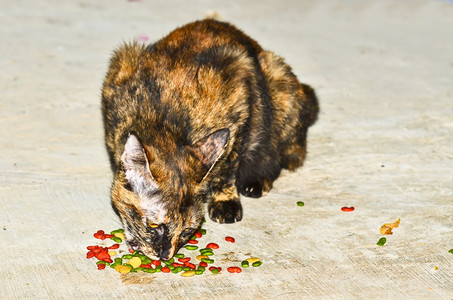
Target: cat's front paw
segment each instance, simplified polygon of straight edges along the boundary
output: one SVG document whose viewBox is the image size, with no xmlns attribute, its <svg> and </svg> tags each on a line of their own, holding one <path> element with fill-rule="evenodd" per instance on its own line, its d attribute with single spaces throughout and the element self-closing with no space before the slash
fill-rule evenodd
<svg viewBox="0 0 453 300">
<path fill-rule="evenodd" d="M 239 200 L 228 200 L 226 201 L 211 201 L 208 207 L 209 215 L 212 220 L 219 223 L 232 223 L 240 221 L 242 218 L 242 206 Z"/>
<path fill-rule="evenodd" d="M 263 196 L 263 186 L 261 182 L 257 181 L 253 182 L 249 182 L 239 187 L 239 192 L 246 197 L 259 198 Z"/>
</svg>

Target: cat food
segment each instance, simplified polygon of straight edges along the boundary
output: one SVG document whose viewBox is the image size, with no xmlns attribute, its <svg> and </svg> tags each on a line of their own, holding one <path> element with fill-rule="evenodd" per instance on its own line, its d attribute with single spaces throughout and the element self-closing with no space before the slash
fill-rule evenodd
<svg viewBox="0 0 453 300">
<path fill-rule="evenodd" d="M 138 257 L 133 257 L 129 260 L 128 264 L 130 264 L 134 269 L 139 267 L 142 263 L 141 259 Z"/>
<path fill-rule="evenodd" d="M 194 250 L 198 249 L 198 246 L 192 245 L 187 245 L 184 247 L 188 250 Z"/>
<path fill-rule="evenodd" d="M 186 243 L 193 244 L 198 244 L 198 241 L 196 240 L 190 239 L 192 240 L 190 240 Z"/>
<path fill-rule="evenodd" d="M 351 212 L 355 210 L 355 208 L 353 206 L 349 207 L 345 207 L 347 206 L 341 208 L 341 210 L 345 212 Z"/>
<path fill-rule="evenodd" d="M 129 248 L 130 253 L 124 254 L 120 257 L 115 257 L 124 250 L 115 251 L 121 246 L 118 242 L 107 247 L 103 247 L 98 245 L 88 246 L 87 258 L 97 257 L 98 261 L 96 263 L 98 269 L 102 270 L 109 266 L 121 274 L 125 274 L 142 271 L 146 273 L 171 273 L 175 274 L 180 273 L 184 277 L 189 277 L 203 274 L 208 267 L 212 274 L 217 274 L 221 272 L 221 267 L 212 266 L 215 260 L 209 257 L 215 254 L 213 249 L 218 249 L 219 245 L 215 243 L 208 243 L 206 247 L 199 250 L 201 254 L 196 256 L 198 263 L 191 263 L 191 257 L 187 257 L 182 253 L 175 254 L 174 257 L 167 261 L 153 260 L 137 251 L 133 251 Z M 102 240 L 117 238 L 122 235 L 124 236 L 123 229 L 113 231 L 108 235 L 104 231 L 100 230 L 95 233 L 95 238 Z M 241 263 L 242 268 L 246 268 L 250 265 L 257 266 L 263 264 L 258 257 L 251 257 Z M 227 269 L 229 273 L 242 273 L 241 267 L 230 267 Z M 205 230 L 198 230 L 194 235 L 194 239 L 199 235 L 206 234 Z M 234 243 L 235 239 L 231 236 L 227 236 L 224 241 Z M 194 246 L 193 243 L 185 246 L 189 250 L 186 246 Z M 199 249 L 196 245 L 194 250 Z"/>
<path fill-rule="evenodd" d="M 251 257 L 253 258 L 249 258 L 245 260 L 250 264 L 252 264 L 258 261 L 260 261 L 260 259 L 256 257 Z"/>
<path fill-rule="evenodd" d="M 196 274 L 194 270 L 189 270 L 191 271 L 186 271 L 181 274 L 181 276 L 186 277 L 190 277 L 195 275 Z"/>
<path fill-rule="evenodd" d="M 385 223 L 385 224 L 381 226 L 380 231 L 381 234 L 386 235 L 391 235 L 393 234 L 392 230 L 394 229 L 392 228 L 397 228 L 399 226 L 400 220 L 399 218 L 398 220 L 393 223 Z"/>
<path fill-rule="evenodd" d="M 233 273 L 241 273 L 242 271 L 242 269 L 238 267 L 228 267 L 227 270 L 228 272 Z"/>
<path fill-rule="evenodd" d="M 206 247 L 206 248 L 213 249 L 218 249 L 219 247 L 219 245 L 215 243 L 209 243 Z"/>
<path fill-rule="evenodd" d="M 453 254 L 453 248 L 448 251 L 448 252 Z"/>
<path fill-rule="evenodd" d="M 386 239 L 387 238 L 383 237 L 382 238 L 381 237 L 377 243 L 378 246 L 382 246 L 385 245 L 386 241 Z"/>
<path fill-rule="evenodd" d="M 227 236 L 226 238 L 225 236 L 225 241 L 233 243 L 235 243 L 235 239 L 233 237 L 229 236 Z"/>
<path fill-rule="evenodd" d="M 300 201 L 299 202 L 298 200 L 297 205 L 301 207 L 304 206 L 304 202 Z"/>
<path fill-rule="evenodd" d="M 252 264 L 253 267 L 258 267 L 262 265 L 262 262 L 261 261 L 257 261 L 253 263 Z"/>
</svg>

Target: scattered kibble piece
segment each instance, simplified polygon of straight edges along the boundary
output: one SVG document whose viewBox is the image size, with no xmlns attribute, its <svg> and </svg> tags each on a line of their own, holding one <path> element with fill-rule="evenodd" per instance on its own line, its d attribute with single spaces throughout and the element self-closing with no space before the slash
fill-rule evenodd
<svg viewBox="0 0 453 300">
<path fill-rule="evenodd" d="M 128 263 L 134 268 L 138 268 L 142 263 L 141 259 L 139 257 L 135 256 L 130 259 Z"/>
<path fill-rule="evenodd" d="M 131 268 L 129 266 L 125 265 L 117 265 L 115 268 L 116 271 L 120 273 L 125 274 L 129 273 L 131 270 Z"/>
<path fill-rule="evenodd" d="M 110 256 L 114 256 L 118 254 L 117 253 L 116 251 L 108 251 L 108 253 Z"/>
<path fill-rule="evenodd" d="M 234 238 L 230 236 L 226 236 L 225 239 L 227 242 L 235 243 L 235 239 Z"/>
<path fill-rule="evenodd" d="M 448 251 L 448 252 L 453 254 L 453 248 Z"/>
<path fill-rule="evenodd" d="M 203 258 L 208 259 L 209 259 L 209 256 L 205 255 L 200 255 L 196 256 L 196 259 L 200 261 L 202 261 Z"/>
<path fill-rule="evenodd" d="M 198 230 L 197 230 L 194 235 L 195 235 L 196 238 L 201 238 L 202 237 L 202 233 Z"/>
<path fill-rule="evenodd" d="M 186 277 L 190 277 L 195 275 L 196 273 L 196 271 L 192 270 L 188 271 L 186 271 L 181 274 L 181 276 Z"/>
<path fill-rule="evenodd" d="M 241 266 L 244 268 L 250 267 L 249 266 L 249 262 L 246 260 L 245 260 L 241 262 Z"/>
<path fill-rule="evenodd" d="M 197 250 L 198 248 L 198 246 L 192 245 L 187 245 L 184 247 L 188 250 Z"/>
<path fill-rule="evenodd" d="M 261 261 L 257 261 L 253 263 L 252 264 L 253 267 L 258 267 L 262 265 L 262 262 Z"/>
<path fill-rule="evenodd" d="M 114 236 L 121 239 L 121 240 L 125 240 L 125 236 L 124 233 L 120 232 L 115 232 L 117 233 L 113 234 Z"/>
<path fill-rule="evenodd" d="M 241 273 L 242 271 L 242 269 L 238 267 L 228 267 L 227 270 L 228 272 L 233 273 Z"/>
<path fill-rule="evenodd" d="M 349 207 L 345 207 L 347 206 L 341 208 L 341 210 L 345 212 L 351 212 L 355 210 L 355 208 L 353 206 Z"/>
<path fill-rule="evenodd" d="M 219 247 L 219 245 L 215 243 L 209 243 L 206 247 L 206 248 L 213 249 L 218 249 Z"/>
<path fill-rule="evenodd" d="M 304 202 L 300 201 L 299 202 L 298 200 L 297 205 L 301 207 L 304 206 Z"/>
<path fill-rule="evenodd" d="M 392 228 L 397 228 L 398 227 L 400 222 L 400 217 L 398 220 L 393 223 L 385 223 L 385 224 L 381 226 L 380 231 L 381 234 L 385 235 L 389 235 L 393 234 L 392 230 L 394 229 Z"/>
<path fill-rule="evenodd" d="M 377 243 L 378 246 L 382 246 L 386 243 L 386 239 L 387 238 L 383 237 L 382 238 L 381 237 Z"/>
<path fill-rule="evenodd" d="M 190 239 L 192 240 L 188 240 L 188 243 L 191 244 L 198 244 L 198 241 L 196 240 Z"/>
<path fill-rule="evenodd" d="M 245 260 L 248 261 L 249 264 L 253 264 L 255 262 L 260 261 L 260 259 L 256 257 L 251 257 L 253 258 L 249 258 Z"/>
<path fill-rule="evenodd" d="M 166 273 L 168 273 L 172 270 L 168 267 L 162 267 L 161 270 L 161 272 Z"/>
</svg>

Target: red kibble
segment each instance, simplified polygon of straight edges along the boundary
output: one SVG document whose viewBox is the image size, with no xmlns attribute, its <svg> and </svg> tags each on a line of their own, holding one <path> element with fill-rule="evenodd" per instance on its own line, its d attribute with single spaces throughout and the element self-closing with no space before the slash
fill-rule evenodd
<svg viewBox="0 0 453 300">
<path fill-rule="evenodd" d="M 191 258 L 190 257 L 187 257 L 183 258 L 179 258 L 178 261 L 184 263 L 185 263 L 191 260 Z"/>
<path fill-rule="evenodd" d="M 89 250 L 93 250 L 98 248 L 101 246 L 95 245 L 93 246 L 87 246 L 88 251 Z"/>
<path fill-rule="evenodd" d="M 196 240 L 188 240 L 188 242 L 186 243 L 193 244 L 198 244 L 198 241 Z"/>
<path fill-rule="evenodd" d="M 166 267 L 162 267 L 161 271 L 164 273 L 169 273 L 171 271 L 170 268 Z"/>
<path fill-rule="evenodd" d="M 184 264 L 184 265 L 192 269 L 196 269 L 196 266 L 194 264 L 187 262 L 185 263 Z"/>
<path fill-rule="evenodd" d="M 198 238 L 201 238 L 202 237 L 202 233 L 198 230 L 197 230 L 194 235 Z"/>
<path fill-rule="evenodd" d="M 202 262 L 199 263 L 199 266 L 206 267 L 209 265 L 207 263 L 202 261 Z"/>
<path fill-rule="evenodd" d="M 132 249 L 129 249 L 130 254 L 131 253 L 132 253 L 136 252 Z"/>
<path fill-rule="evenodd" d="M 95 255 L 94 251 L 90 250 L 91 251 L 88 251 L 86 256 L 87 258 L 88 259 L 94 257 Z"/>
<path fill-rule="evenodd" d="M 210 267 L 209 268 L 210 272 L 211 271 L 215 269 L 217 269 L 217 267 L 212 266 Z"/>
<path fill-rule="evenodd" d="M 183 264 L 174 262 L 174 263 L 171 264 L 172 266 L 177 267 L 182 267 L 186 266 Z"/>
<path fill-rule="evenodd" d="M 110 249 L 115 249 L 119 248 L 120 245 L 118 244 L 114 244 L 111 246 L 107 248 Z"/>
<path fill-rule="evenodd" d="M 354 211 L 355 208 L 352 206 L 350 207 L 342 207 L 341 209 L 342 211 L 349 212 Z"/>
<path fill-rule="evenodd" d="M 157 260 L 153 260 L 151 263 L 152 265 L 157 266 L 161 265 L 161 261 Z"/>
<path fill-rule="evenodd" d="M 150 264 L 141 264 L 140 267 L 143 268 L 148 268 L 146 269 L 152 268 Z"/>
<path fill-rule="evenodd" d="M 229 242 L 234 243 L 235 241 L 235 239 L 234 238 L 230 236 L 226 236 L 225 239 L 228 243 Z"/>
<path fill-rule="evenodd" d="M 94 237 L 98 239 L 105 240 L 106 236 L 105 238 L 105 232 L 102 230 L 98 230 L 97 232 L 93 234 Z"/>
<path fill-rule="evenodd" d="M 218 272 L 220 273 L 222 269 L 221 267 L 218 267 Z"/>
<path fill-rule="evenodd" d="M 233 273 L 241 273 L 242 271 L 242 269 L 238 267 L 228 267 L 227 270 L 228 272 Z"/>
<path fill-rule="evenodd" d="M 110 234 L 105 234 L 104 237 L 107 238 L 111 238 L 115 236 L 111 234 Z"/>
<path fill-rule="evenodd" d="M 215 243 L 210 243 L 205 247 L 207 248 L 214 249 L 218 249 L 219 247 L 219 245 Z"/>
<path fill-rule="evenodd" d="M 101 263 L 102 264 L 98 264 L 97 266 L 98 270 L 100 270 L 105 269 L 106 265 Z"/>
</svg>

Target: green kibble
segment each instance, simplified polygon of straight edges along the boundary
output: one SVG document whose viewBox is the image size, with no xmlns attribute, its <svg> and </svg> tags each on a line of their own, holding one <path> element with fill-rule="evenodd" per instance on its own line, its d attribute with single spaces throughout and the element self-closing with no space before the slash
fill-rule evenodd
<svg viewBox="0 0 453 300">
<path fill-rule="evenodd" d="M 172 270 L 171 271 L 171 272 L 176 274 L 177 273 L 181 272 L 183 269 L 182 267 L 177 267 Z"/>
<path fill-rule="evenodd" d="M 184 256 L 184 254 L 180 253 L 178 253 L 174 255 L 174 257 L 179 258 L 183 258 Z"/>
<path fill-rule="evenodd" d="M 249 262 L 245 260 L 241 262 L 241 266 L 244 268 L 250 267 L 249 266 Z"/>
<path fill-rule="evenodd" d="M 142 271 L 148 273 L 154 273 L 157 271 L 155 269 L 149 268 L 143 268 Z"/>
<path fill-rule="evenodd" d="M 202 223 L 206 223 L 206 219 L 203 218 Z"/>
<path fill-rule="evenodd" d="M 201 270 L 203 273 L 205 271 L 205 267 L 201 266 L 198 266 L 198 270 Z"/>
<path fill-rule="evenodd" d="M 207 263 L 210 264 L 214 263 L 214 260 L 212 259 L 203 258 L 202 261 Z"/>
<path fill-rule="evenodd" d="M 169 265 L 173 263 L 174 263 L 174 258 L 170 258 L 172 259 L 165 261 L 161 261 L 168 266 Z"/>
<path fill-rule="evenodd" d="M 195 273 L 196 275 L 200 275 L 204 273 L 204 270 L 198 269 L 194 271 L 196 272 Z"/>
<path fill-rule="evenodd" d="M 187 245 L 184 247 L 188 250 L 197 250 L 198 248 L 198 246 L 192 245 Z"/>
<path fill-rule="evenodd" d="M 120 233 L 124 233 L 124 229 L 121 228 L 110 232 L 110 234 L 115 235 L 113 234 Z"/>
<path fill-rule="evenodd" d="M 98 264 L 103 264 L 107 266 L 111 264 L 110 263 L 103 261 L 99 261 L 95 264 L 100 265 Z"/>
<path fill-rule="evenodd" d="M 252 266 L 254 267 L 258 267 L 262 265 L 262 262 L 261 261 L 257 261 L 253 263 Z"/>
<path fill-rule="evenodd" d="M 218 274 L 218 269 L 216 268 L 214 269 L 213 269 L 210 271 L 214 274 Z"/>
<path fill-rule="evenodd" d="M 134 256 L 131 254 L 126 254 L 121 257 L 124 259 L 130 259 Z"/>
<path fill-rule="evenodd" d="M 207 232 L 206 229 L 200 229 L 200 231 L 202 235 L 206 235 Z"/>
<path fill-rule="evenodd" d="M 297 205 L 301 207 L 304 206 L 304 202 L 300 201 L 299 202 L 298 200 Z"/>
<path fill-rule="evenodd" d="M 122 243 L 122 239 L 118 237 L 114 236 L 110 238 L 112 240 L 117 243 Z"/>
<path fill-rule="evenodd" d="M 383 237 L 382 238 L 381 237 L 377 243 L 378 246 L 382 246 L 386 243 L 386 239 L 387 238 Z"/>
<path fill-rule="evenodd" d="M 453 248 L 448 251 L 448 252 L 453 254 Z"/>
<path fill-rule="evenodd" d="M 183 271 L 188 271 L 192 270 L 192 269 L 186 266 L 187 267 L 183 267 Z"/>
<path fill-rule="evenodd" d="M 161 271 L 162 267 L 163 266 L 159 265 L 158 266 L 157 265 L 155 269 L 157 270 L 155 271 Z"/>
</svg>

